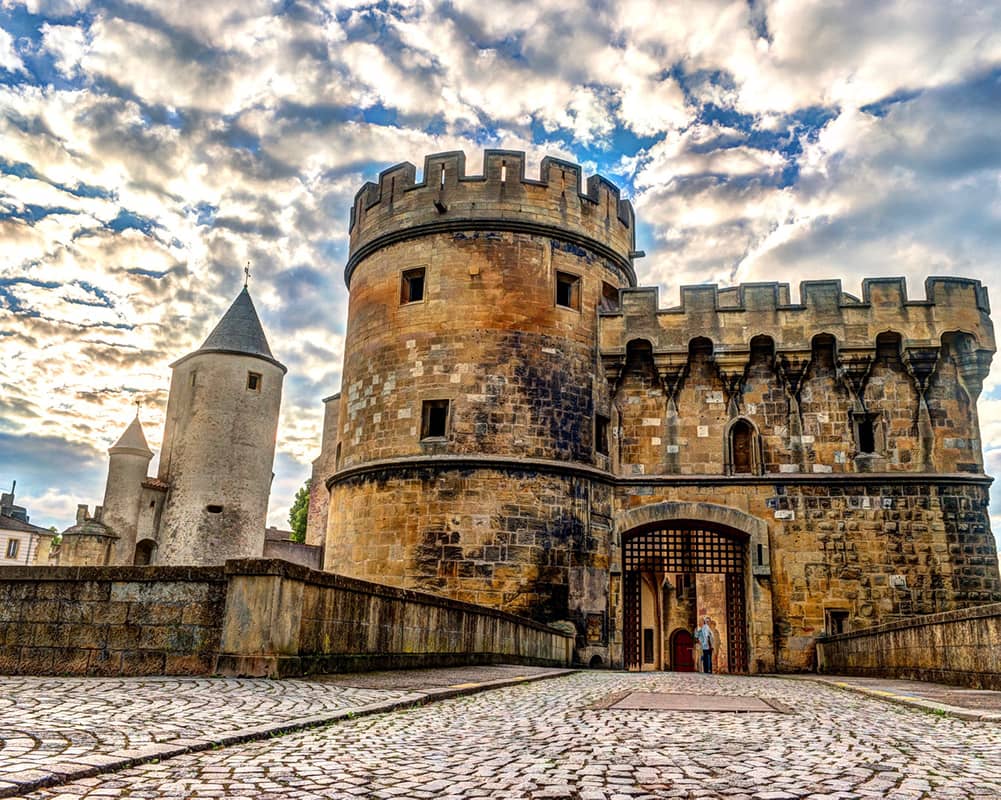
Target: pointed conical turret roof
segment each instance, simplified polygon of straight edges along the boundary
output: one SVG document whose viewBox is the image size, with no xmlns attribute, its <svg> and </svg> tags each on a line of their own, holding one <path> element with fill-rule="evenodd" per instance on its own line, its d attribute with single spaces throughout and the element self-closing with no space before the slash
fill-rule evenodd
<svg viewBox="0 0 1001 800">
<path fill-rule="evenodd" d="M 249 293 L 248 289 L 245 285 L 241 292 L 199 349 L 207 350 L 235 352 L 261 356 L 273 359 L 264 331 Z"/>
<path fill-rule="evenodd" d="M 109 450 L 109 454 L 126 453 L 148 455 L 151 459 L 153 454 L 147 443 L 137 411 L 135 417 L 120 438 Z"/>
<path fill-rule="evenodd" d="M 229 353 L 253 356 L 268 360 L 286 371 L 285 367 L 275 359 L 269 347 L 265 333 L 246 285 L 198 350 L 180 359 L 170 366 L 175 366 L 195 355 L 202 353 Z"/>
</svg>

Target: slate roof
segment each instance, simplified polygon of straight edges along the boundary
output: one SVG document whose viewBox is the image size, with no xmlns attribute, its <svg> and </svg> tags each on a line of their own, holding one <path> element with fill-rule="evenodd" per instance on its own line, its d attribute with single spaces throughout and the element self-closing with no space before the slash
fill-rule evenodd
<svg viewBox="0 0 1001 800">
<path fill-rule="evenodd" d="M 250 297 L 247 287 L 244 288 L 199 349 L 204 350 L 233 352 L 260 356 L 270 359 L 274 359 L 254 305 Z"/>
<path fill-rule="evenodd" d="M 120 438 L 110 450 L 109 452 L 120 450 L 128 450 L 139 451 L 153 455 L 149 447 L 145 438 L 141 423 L 137 414 Z"/>
<path fill-rule="evenodd" d="M 0 515 L 0 530 L 25 532 L 55 536 L 56 534 L 48 529 L 37 526 L 6 515 Z"/>
</svg>

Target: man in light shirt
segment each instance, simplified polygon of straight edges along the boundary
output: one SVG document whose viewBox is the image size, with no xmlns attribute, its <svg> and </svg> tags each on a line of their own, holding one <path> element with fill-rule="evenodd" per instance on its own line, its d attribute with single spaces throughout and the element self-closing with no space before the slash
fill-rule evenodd
<svg viewBox="0 0 1001 800">
<path fill-rule="evenodd" d="M 708 674 L 712 672 L 712 654 L 715 643 L 715 635 L 710 627 L 710 618 L 708 615 L 703 618 L 703 625 L 695 631 L 695 637 L 698 641 L 701 647 L 703 672 Z"/>
</svg>

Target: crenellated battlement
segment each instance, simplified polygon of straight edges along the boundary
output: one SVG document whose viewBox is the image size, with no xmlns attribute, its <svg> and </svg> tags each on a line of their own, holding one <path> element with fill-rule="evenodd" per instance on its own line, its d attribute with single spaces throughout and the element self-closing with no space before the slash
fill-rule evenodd
<svg viewBox="0 0 1001 800">
<path fill-rule="evenodd" d="M 815 334 L 833 335 L 839 350 L 872 350 L 879 334 L 898 333 L 905 349 L 940 348 L 944 337 L 958 332 L 972 338 L 972 345 L 985 369 L 996 349 L 987 290 L 978 280 L 948 277 L 928 277 L 925 282 L 925 299 L 909 299 L 904 277 L 864 279 L 860 299 L 843 291 L 840 280 L 804 281 L 799 286 L 800 303 L 792 303 L 788 283 L 748 283 L 722 289 L 714 285 L 682 286 L 680 306 L 660 309 L 656 286 L 622 290 L 621 310 L 600 315 L 600 347 L 603 354 L 613 358 L 625 353 L 628 343 L 639 338 L 650 342 L 655 354 L 686 354 L 691 340 L 699 336 L 711 339 L 715 354 L 741 354 L 749 352 L 752 337 L 770 336 L 777 352 L 809 352 Z"/>
<path fill-rule="evenodd" d="M 635 254 L 635 221 L 631 203 L 621 198 L 619 188 L 598 174 L 583 181 L 580 165 L 550 157 L 542 159 L 539 180 L 525 177 L 525 153 L 518 151 L 486 150 L 482 175 L 466 175 L 465 154 L 457 151 L 426 156 L 420 183 L 415 165 L 405 162 L 381 172 L 378 182 L 367 182 L 355 196 L 350 219 L 350 254 L 345 276 L 348 285 L 355 266 L 375 249 L 401 240 L 442 232 L 494 229 L 546 235 L 578 244 L 617 264 L 635 286 L 632 258 Z"/>
</svg>

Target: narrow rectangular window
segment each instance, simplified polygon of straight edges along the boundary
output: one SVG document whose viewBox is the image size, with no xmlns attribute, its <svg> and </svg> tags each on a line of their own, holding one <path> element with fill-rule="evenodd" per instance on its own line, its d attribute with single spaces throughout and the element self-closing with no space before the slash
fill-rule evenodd
<svg viewBox="0 0 1001 800">
<path fill-rule="evenodd" d="M 605 455 L 609 454 L 608 433 L 609 423 L 610 421 L 608 417 L 598 414 L 595 419 L 595 449 L 597 453 Z"/>
<path fill-rule="evenodd" d="M 619 294 L 619 289 L 615 286 L 607 282 L 602 282 L 602 295 L 599 304 L 599 311 L 612 312 L 618 311 L 620 307 Z"/>
<path fill-rule="evenodd" d="M 247 383 L 247 391 L 261 392 L 262 375 L 260 373 L 248 372 Z"/>
<path fill-rule="evenodd" d="M 877 415 L 868 413 L 855 413 L 855 418 L 856 440 L 858 452 L 867 454 L 876 452 L 876 433 Z"/>
<path fill-rule="evenodd" d="M 9 539 L 7 544 L 6 553 L 6 557 L 10 559 L 16 558 L 18 553 L 19 545 L 19 540 L 15 539 Z"/>
<path fill-rule="evenodd" d="M 644 664 L 651 664 L 655 663 L 654 643 L 654 630 L 651 628 L 643 628 L 643 648 Z"/>
<path fill-rule="evenodd" d="M 422 408 L 422 418 L 421 439 L 445 438 L 447 434 L 449 400 L 424 400 Z"/>
<path fill-rule="evenodd" d="M 556 272 L 556 305 L 575 310 L 580 310 L 580 277 L 568 273 Z"/>
<path fill-rule="evenodd" d="M 421 267 L 404 271 L 402 274 L 401 289 L 401 304 L 419 302 L 424 299 L 425 279 L 425 268 Z"/>
</svg>

